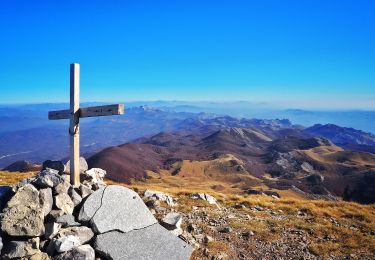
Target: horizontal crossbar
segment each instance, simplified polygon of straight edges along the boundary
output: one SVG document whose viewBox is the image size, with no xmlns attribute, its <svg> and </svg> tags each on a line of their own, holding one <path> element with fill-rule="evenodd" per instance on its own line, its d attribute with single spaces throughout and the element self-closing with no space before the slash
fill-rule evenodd
<svg viewBox="0 0 375 260">
<path fill-rule="evenodd" d="M 79 111 L 79 116 L 80 118 L 89 117 L 106 116 L 115 115 L 120 115 L 124 114 L 124 105 L 122 104 L 116 104 L 112 105 L 100 106 L 90 107 L 80 108 Z M 50 120 L 69 119 L 71 115 L 71 114 L 70 110 L 59 110 L 57 111 L 49 111 L 48 114 L 48 119 Z"/>
</svg>

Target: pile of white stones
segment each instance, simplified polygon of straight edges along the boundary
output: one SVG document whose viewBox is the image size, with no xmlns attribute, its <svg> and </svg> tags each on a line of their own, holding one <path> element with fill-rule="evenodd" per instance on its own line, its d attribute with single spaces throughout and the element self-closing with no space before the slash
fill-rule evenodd
<svg viewBox="0 0 375 260">
<path fill-rule="evenodd" d="M 0 187 L 0 205 L 6 206 L 1 210 L 0 254 L 3 259 L 85 259 L 89 260 L 100 259 L 189 259 L 192 252 L 192 247 L 160 225 L 138 194 L 132 190 L 121 186 L 112 185 L 106 186 L 103 180 L 106 172 L 100 168 L 95 168 L 81 172 L 81 184 L 78 188 L 71 186 L 69 177 L 61 163 L 49 162 L 47 167 L 36 176 L 23 181 L 14 187 Z"/>
</svg>

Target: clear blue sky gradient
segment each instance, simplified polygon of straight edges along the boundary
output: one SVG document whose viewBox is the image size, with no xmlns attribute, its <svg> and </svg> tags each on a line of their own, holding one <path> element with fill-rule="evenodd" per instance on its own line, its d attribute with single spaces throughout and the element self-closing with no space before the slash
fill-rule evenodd
<svg viewBox="0 0 375 260">
<path fill-rule="evenodd" d="M 290 107 L 375 108 L 375 1 L 296 0 L 254 1 L 212 1 L 206 0 L 170 1 L 31 1 L 8 0 L 1 1 L 0 14 L 0 90 L 0 103 L 24 103 L 68 101 L 69 93 L 69 63 L 76 62 L 81 63 L 81 100 L 86 101 L 123 101 L 146 100 L 231 101 L 240 100 L 273 103 Z"/>
</svg>

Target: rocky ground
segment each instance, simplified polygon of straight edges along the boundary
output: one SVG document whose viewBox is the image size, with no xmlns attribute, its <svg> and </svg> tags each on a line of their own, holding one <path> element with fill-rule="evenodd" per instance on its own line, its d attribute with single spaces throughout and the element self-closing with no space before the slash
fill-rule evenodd
<svg viewBox="0 0 375 260">
<path fill-rule="evenodd" d="M 28 178 L 13 186 L 0 186 L 1 215 L 0 247 L 1 259 L 28 259 L 32 260 L 45 259 L 65 260 L 72 259 L 92 260 L 99 259 L 171 259 L 189 259 L 193 248 L 184 241 L 163 227 L 159 223 L 137 193 L 131 189 L 116 185 L 106 185 L 103 180 L 106 172 L 98 167 L 88 170 L 81 166 L 81 184 L 76 187 L 70 185 L 70 177 L 65 171 L 66 167 L 60 162 L 49 162 L 47 167 L 35 176 Z"/>
<path fill-rule="evenodd" d="M 81 172 L 81 187 L 72 187 L 69 183 L 69 176 L 65 172 L 66 167 L 62 163 L 49 162 L 49 167 L 35 176 L 30 177 L 11 187 L 4 186 L 0 187 L 1 230 L 0 236 L 1 259 L 173 259 L 188 259 L 191 253 L 190 259 L 375 259 L 375 206 L 338 201 L 304 200 L 279 198 L 272 194 L 251 194 L 241 195 L 201 192 L 191 187 L 187 189 L 167 189 L 163 187 L 158 188 L 146 182 L 141 186 L 126 185 L 131 189 L 116 185 L 106 185 L 103 180 L 106 172 L 98 168 Z M 85 171 L 88 167 L 82 162 L 82 167 Z"/>
<path fill-rule="evenodd" d="M 176 225 L 170 230 L 193 246 L 195 250 L 191 259 L 374 259 L 375 254 L 374 207 L 369 207 L 370 217 L 367 211 L 360 212 L 362 206 L 354 204 L 348 205 L 346 209 L 342 208 L 341 202 L 333 202 L 317 201 L 312 205 L 289 201 L 284 201 L 274 198 L 257 196 L 250 201 L 240 202 L 233 199 L 218 202 L 213 198 L 209 201 L 205 200 L 205 196 L 199 196 L 184 193 L 177 196 L 177 200 L 174 204 L 162 202 L 152 202 L 147 198 L 145 198 L 146 203 L 161 223 L 171 218 L 173 213 Z M 147 189 L 145 194 L 151 192 Z"/>
</svg>

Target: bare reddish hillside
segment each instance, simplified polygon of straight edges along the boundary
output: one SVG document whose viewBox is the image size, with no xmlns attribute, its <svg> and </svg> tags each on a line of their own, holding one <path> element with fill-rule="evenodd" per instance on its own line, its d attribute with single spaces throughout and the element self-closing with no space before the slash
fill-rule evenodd
<svg viewBox="0 0 375 260">
<path fill-rule="evenodd" d="M 109 173 L 107 177 L 113 180 L 121 182 L 129 182 L 130 178 L 142 179 L 147 177 L 145 170 L 150 170 L 157 171 L 157 169 L 161 167 L 163 161 L 167 153 L 165 148 L 148 144 L 125 144 L 120 146 L 107 148 L 96 154 L 88 159 L 89 168 L 96 167 L 104 169 Z"/>
<path fill-rule="evenodd" d="M 98 167 L 107 170 L 109 179 L 124 182 L 129 182 L 131 178 L 140 179 L 147 178 L 146 170 L 157 171 L 161 169 L 172 169 L 175 163 L 185 160 L 200 161 L 213 160 L 227 154 L 231 154 L 243 162 L 242 167 L 250 174 L 263 180 L 268 186 L 280 189 L 291 189 L 295 187 L 307 193 L 325 196 L 343 196 L 347 199 L 361 200 L 366 198 L 363 202 L 375 201 L 375 196 L 362 194 L 360 187 L 364 182 L 366 172 L 372 172 L 375 168 L 375 155 L 364 153 L 344 151 L 327 140 L 322 138 L 305 138 L 286 136 L 272 140 L 269 134 L 260 129 L 250 128 L 213 128 L 208 131 L 206 126 L 204 130 L 182 131 L 166 133 L 160 133 L 151 137 L 139 139 L 137 143 L 108 148 L 93 156 L 88 161 L 90 167 Z M 272 179 L 267 178 L 265 174 L 270 174 Z M 369 186 L 374 186 L 372 181 Z"/>
<path fill-rule="evenodd" d="M 23 172 L 40 171 L 42 168 L 43 167 L 39 164 L 34 163 L 29 161 L 19 160 L 21 161 L 17 161 L 8 166 L 3 169 L 4 171 L 15 172 Z"/>
</svg>

